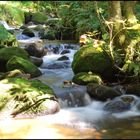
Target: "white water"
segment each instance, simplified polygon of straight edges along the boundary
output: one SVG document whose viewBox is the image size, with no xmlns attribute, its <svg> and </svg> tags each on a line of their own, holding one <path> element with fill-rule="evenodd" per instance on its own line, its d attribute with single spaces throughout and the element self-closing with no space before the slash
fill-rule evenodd
<svg viewBox="0 0 140 140">
<path fill-rule="evenodd" d="M 9 26 L 6 21 L 0 21 L 0 25 L 1 24 L 8 30 L 12 30 L 17 28 L 15 27 Z"/>
<path fill-rule="evenodd" d="M 48 123 L 53 124 L 61 124 L 65 126 L 69 126 L 73 128 L 83 129 L 86 128 L 98 128 L 98 122 L 101 122 L 104 127 L 104 124 L 109 125 L 107 124 L 113 120 L 111 120 L 113 117 L 114 123 L 116 119 L 123 119 L 130 118 L 136 116 L 140 116 L 140 111 L 137 110 L 136 106 L 133 106 L 129 111 L 125 111 L 120 113 L 110 113 L 103 110 L 103 106 L 105 105 L 105 102 L 101 102 L 97 101 L 91 99 L 88 94 L 87 94 L 84 86 L 68 87 L 63 87 L 63 81 L 66 80 L 72 80 L 73 75 L 74 75 L 72 70 L 70 66 L 74 55 L 77 50 L 78 49 L 70 49 L 70 53 L 64 54 L 69 57 L 69 60 L 66 60 L 71 63 L 65 68 L 48 69 L 47 67 L 51 64 L 55 63 L 59 65 L 63 65 L 65 61 L 58 62 L 57 59 L 63 55 L 61 53 L 64 48 L 64 44 L 63 43 L 60 47 L 59 53 L 55 54 L 54 54 L 51 49 L 50 51 L 47 55 L 43 57 L 43 63 L 39 69 L 42 71 L 43 75 L 37 78 L 46 84 L 52 87 L 54 91 L 57 95 L 59 97 L 59 101 L 61 108 L 59 112 L 55 114 L 43 116 L 40 116 L 36 119 L 42 120 L 46 120 Z M 38 37 L 28 39 L 24 40 L 19 40 L 19 42 L 29 43 L 40 40 Z M 117 127 L 116 129 L 113 125 L 114 131 L 116 130 L 117 132 Z M 111 135 L 113 138 L 113 134 L 108 134 Z M 124 126 L 120 126 L 121 129 Z"/>
<path fill-rule="evenodd" d="M 73 127 L 80 128 L 80 129 L 84 127 L 86 128 L 88 127 L 92 128 L 97 121 L 100 121 L 105 119 L 109 117 L 122 118 L 126 118 L 134 116 L 140 116 L 140 112 L 139 112 L 134 105 L 130 111 L 126 111 L 119 113 L 109 113 L 103 110 L 103 105 L 104 107 L 105 102 L 95 101 L 96 100 L 93 101 L 86 92 L 86 90 L 82 97 L 83 99 L 84 97 L 84 106 L 79 106 L 75 103 L 76 97 L 70 92 L 66 92 L 70 89 L 67 89 L 61 88 L 64 80 L 71 80 L 74 74 L 73 73 L 70 67 L 69 68 L 55 69 L 47 69 L 47 65 L 52 64 L 56 62 L 58 58 L 62 56 L 60 53 L 56 54 L 50 53 L 43 57 L 43 61 L 44 61 L 40 69 L 41 69 L 44 74 L 44 75 L 38 78 L 39 79 L 52 87 L 58 96 L 60 95 L 60 91 L 62 94 L 66 94 L 70 95 L 65 98 L 67 99 L 59 99 L 61 109 L 58 113 L 51 115 L 41 117 L 40 119 L 47 119 L 50 123 L 54 123 L 66 125 Z M 69 54 L 64 54 L 70 58 L 70 63 L 72 62 L 74 54 L 75 54 L 76 50 L 71 50 Z M 75 104 L 74 106 L 70 107 L 72 103 L 73 101 Z"/>
</svg>

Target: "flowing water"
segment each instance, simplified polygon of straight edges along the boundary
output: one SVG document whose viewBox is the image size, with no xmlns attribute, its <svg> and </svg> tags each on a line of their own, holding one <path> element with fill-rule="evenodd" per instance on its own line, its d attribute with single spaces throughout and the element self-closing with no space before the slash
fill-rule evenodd
<svg viewBox="0 0 140 140">
<path fill-rule="evenodd" d="M 47 54 L 43 58 L 43 64 L 38 68 L 42 71 L 43 75 L 34 79 L 40 79 L 44 83 L 52 87 L 54 91 L 58 97 L 61 108 L 59 112 L 55 114 L 51 115 L 41 116 L 35 119 L 37 121 L 34 129 L 31 131 L 34 131 L 33 135 L 29 134 L 28 138 L 78 138 L 83 139 L 89 138 L 91 139 L 96 138 L 100 138 L 107 139 L 105 138 L 113 139 L 120 138 L 118 139 L 135 138 L 140 138 L 140 133 L 139 135 L 140 127 L 140 110 L 139 112 L 135 105 L 131 110 L 120 113 L 109 113 L 103 110 L 103 105 L 104 107 L 105 102 L 95 101 L 90 98 L 86 91 L 86 86 L 72 85 L 68 86 L 63 83 L 66 80 L 72 80 L 73 74 L 71 67 L 71 63 L 73 59 L 73 56 L 78 49 L 79 49 L 79 45 L 74 43 L 62 42 L 50 41 L 41 41 L 37 36 L 33 38 L 26 38 L 22 36 L 18 36 L 19 41 L 23 46 L 27 43 L 36 42 L 40 41 L 41 43 L 43 42 L 43 46 L 49 50 Z M 69 60 L 59 61 L 57 59 L 64 55 L 69 58 Z M 66 49 L 70 51 L 67 53 L 62 55 L 62 51 Z M 46 127 L 44 122 L 48 122 L 51 127 Z M 15 125 L 23 120 L 16 120 L 19 122 L 14 122 Z M 27 122 L 29 125 L 32 121 Z M 37 132 L 33 130 L 37 128 Z M 3 127 L 2 122 L 0 127 Z M 55 130 L 55 136 L 53 135 Z M 140 98 L 136 97 L 138 100 Z M 46 134 L 47 130 L 49 132 Z M 57 48 L 57 51 L 54 49 Z"/>
</svg>

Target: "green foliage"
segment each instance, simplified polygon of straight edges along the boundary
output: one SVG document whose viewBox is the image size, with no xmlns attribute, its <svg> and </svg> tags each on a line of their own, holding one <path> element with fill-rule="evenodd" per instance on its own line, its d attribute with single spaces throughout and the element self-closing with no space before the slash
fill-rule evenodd
<svg viewBox="0 0 140 140">
<path fill-rule="evenodd" d="M 0 90 L 0 110 L 7 110 L 8 112 L 9 108 L 10 108 L 12 112 L 12 115 L 16 115 L 22 113 L 30 114 L 42 112 L 41 111 L 47 110 L 47 106 L 42 102 L 47 102 L 51 97 L 55 98 L 56 97 L 52 89 L 48 86 L 42 83 L 41 81 L 37 80 L 32 80 L 30 81 L 26 79 L 22 78 L 7 78 L 5 79 L 0 81 L 0 85 L 1 83 L 3 86 Z M 5 87 L 7 88 L 4 88 Z"/>
<path fill-rule="evenodd" d="M 34 13 L 32 13 L 32 21 L 36 23 L 46 23 L 47 19 L 47 17 L 44 13 L 38 12 Z"/>
<path fill-rule="evenodd" d="M 15 37 L 15 36 L 8 32 L 2 24 L 0 24 L 0 45 L 4 46 L 13 47 L 18 46 L 18 43 Z"/>
<path fill-rule="evenodd" d="M 7 5 L 0 5 L 0 19 L 3 20 L 4 20 L 11 25 L 21 26 L 24 22 L 24 12 L 20 9 L 17 7 L 6 4 Z"/>
</svg>

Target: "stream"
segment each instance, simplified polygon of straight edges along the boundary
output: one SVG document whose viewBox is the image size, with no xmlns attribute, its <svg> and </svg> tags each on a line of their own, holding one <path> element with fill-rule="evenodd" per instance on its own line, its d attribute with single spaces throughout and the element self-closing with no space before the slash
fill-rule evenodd
<svg viewBox="0 0 140 140">
<path fill-rule="evenodd" d="M 86 86 L 75 85 L 65 86 L 63 82 L 66 80 L 72 80 L 73 72 L 71 68 L 71 64 L 73 59 L 73 56 L 79 48 L 79 44 L 73 43 L 69 41 L 54 41 L 42 40 L 44 47 L 50 50 L 43 58 L 43 64 L 38 68 L 44 73 L 40 76 L 33 79 L 38 79 L 52 88 L 58 97 L 61 108 L 59 112 L 55 114 L 49 115 L 40 116 L 36 119 L 40 121 L 44 120 L 48 122 L 53 125 L 54 124 L 59 126 L 60 128 L 63 127 L 62 131 L 54 133 L 65 135 L 65 138 L 77 138 L 84 139 L 88 138 L 92 139 L 96 138 L 103 139 L 123 139 L 129 138 L 133 139 L 140 138 L 140 133 L 139 135 L 140 127 L 140 113 L 134 105 L 131 110 L 118 113 L 109 113 L 103 110 L 104 102 L 97 101 L 90 98 L 86 91 Z M 18 36 L 18 40 L 22 47 L 27 43 L 31 43 L 40 41 L 38 36 L 31 38 L 26 38 L 26 39 L 22 36 Z M 61 61 L 56 60 L 64 55 L 70 59 Z M 67 54 L 62 54 L 63 50 L 68 50 Z M 54 48 L 58 48 L 57 52 L 54 53 Z M 40 136 L 34 134 L 34 136 L 41 138 Z M 54 138 L 54 135 L 49 137 L 50 138 Z M 45 129 L 44 127 L 43 133 L 45 133 Z M 38 132 L 38 134 L 40 133 L 42 132 Z M 58 138 L 56 134 L 57 139 Z"/>
</svg>

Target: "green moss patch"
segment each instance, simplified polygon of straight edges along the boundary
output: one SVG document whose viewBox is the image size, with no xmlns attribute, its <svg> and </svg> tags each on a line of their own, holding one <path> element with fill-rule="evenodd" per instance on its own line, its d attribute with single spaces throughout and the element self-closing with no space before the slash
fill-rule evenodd
<svg viewBox="0 0 140 140">
<path fill-rule="evenodd" d="M 108 77 L 112 76 L 112 63 L 108 55 L 99 47 L 95 48 L 96 47 L 90 47 L 86 46 L 88 47 L 84 47 L 77 51 L 74 56 L 72 64 L 72 68 L 74 73 L 76 74 L 80 72 L 88 72 L 90 71 L 96 74 L 98 74 L 104 77 Z"/>
<path fill-rule="evenodd" d="M 39 70 L 37 66 L 36 66 L 31 62 L 27 60 L 20 57 L 14 56 L 7 62 L 7 70 L 10 71 L 16 69 L 18 69 L 24 71 L 26 73 L 32 74 L 31 75 L 31 77 L 36 77 L 41 75 L 42 74 L 40 70 Z"/>
<path fill-rule="evenodd" d="M 56 100 L 56 96 L 53 91 L 50 87 L 42 83 L 41 81 L 37 80 L 29 80 L 22 78 L 7 78 L 5 79 L 0 81 L 0 87 L 1 85 L 0 92 L 0 111 L 12 109 L 12 115 L 16 115 L 24 112 L 25 113 L 29 114 L 36 113 L 46 110 L 47 110 L 47 106 L 43 103 L 46 102 L 52 98 L 55 98 Z"/>
<path fill-rule="evenodd" d="M 102 84 L 103 83 L 101 78 L 99 78 L 101 77 L 95 74 L 89 73 L 91 72 L 87 73 L 85 72 L 81 72 L 77 74 L 73 77 L 72 81 L 77 84 L 82 85 L 87 85 L 89 83 L 95 83 Z"/>
<path fill-rule="evenodd" d="M 15 46 L 13 47 L 18 46 L 18 43 L 15 36 L 8 32 L 2 24 L 0 24 L 0 45 L 5 46 L 6 46 L 10 47 Z"/>
</svg>

